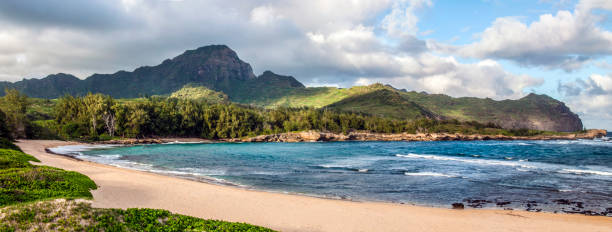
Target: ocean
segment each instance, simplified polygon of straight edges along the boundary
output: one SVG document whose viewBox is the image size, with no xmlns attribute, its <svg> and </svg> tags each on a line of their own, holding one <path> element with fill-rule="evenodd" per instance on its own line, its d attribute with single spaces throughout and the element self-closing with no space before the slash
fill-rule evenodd
<svg viewBox="0 0 612 232">
<path fill-rule="evenodd" d="M 151 145 L 119 146 L 101 145 L 84 146 L 80 145 L 54 148 L 53 152 L 73 155 L 80 159 L 126 168 L 135 169 L 207 182 L 268 191 L 359 201 L 377 201 L 449 208 L 454 203 L 463 203 L 465 207 L 595 214 L 612 216 L 612 141 L 605 138 L 596 140 L 546 141 L 446 141 L 424 142 L 318 142 L 296 143 L 178 143 Z"/>
</svg>

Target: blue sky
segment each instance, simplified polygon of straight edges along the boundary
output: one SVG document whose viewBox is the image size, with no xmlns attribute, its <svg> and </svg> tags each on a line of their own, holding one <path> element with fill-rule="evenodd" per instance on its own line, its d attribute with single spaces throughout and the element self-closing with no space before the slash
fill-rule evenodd
<svg viewBox="0 0 612 232">
<path fill-rule="evenodd" d="M 26 78 L 40 78 L 63 71 L 83 79 L 95 73 L 112 73 L 118 70 L 132 70 L 143 65 L 155 65 L 186 50 L 212 44 L 227 44 L 259 74 L 266 70 L 293 76 L 308 86 L 330 86 L 347 87 L 379 82 L 410 90 L 447 94 L 456 97 L 472 96 L 498 99 L 518 99 L 532 92 L 549 95 L 564 102 L 581 117 L 587 128 L 612 128 L 612 18 L 612 1 L 602 0 L 483 0 L 461 1 L 439 0 L 362 0 L 340 1 L 318 0 L 236 0 L 232 1 L 210 0 L 58 0 L 36 1 L 0 0 L 0 80 L 17 81 Z"/>
<path fill-rule="evenodd" d="M 480 33 L 490 26 L 495 19 L 501 17 L 515 17 L 527 24 L 537 21 L 542 14 L 555 14 L 560 10 L 573 11 L 577 1 L 560 1 L 511 0 L 507 1 L 495 0 L 483 0 L 461 1 L 444 0 L 435 2 L 433 7 L 418 12 L 420 19 L 419 28 L 424 31 L 432 30 L 430 34 L 419 36 L 424 39 L 432 39 L 458 45 L 473 43 Z M 500 61 L 506 70 L 514 73 L 525 74 L 547 80 L 541 86 L 525 89 L 530 92 L 534 91 L 541 94 L 546 94 L 558 99 L 563 99 L 562 94 L 557 90 L 559 82 L 566 82 L 578 79 L 586 79 L 591 73 L 607 73 L 611 70 L 599 68 L 594 65 L 589 65 L 581 69 L 568 72 L 563 70 L 519 65 L 512 61 Z M 612 21 L 608 20 L 600 24 L 603 29 L 612 30 Z M 612 63 L 612 59 L 608 56 L 601 59 Z M 606 15 L 607 11 L 599 11 L 598 14 Z M 473 62 L 473 59 L 461 59 L 467 62 Z"/>
</svg>

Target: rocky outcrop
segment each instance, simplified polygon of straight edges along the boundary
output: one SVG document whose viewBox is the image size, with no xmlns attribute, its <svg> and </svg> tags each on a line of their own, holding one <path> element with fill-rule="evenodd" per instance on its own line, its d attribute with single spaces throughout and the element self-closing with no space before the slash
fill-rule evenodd
<svg viewBox="0 0 612 232">
<path fill-rule="evenodd" d="M 510 129 L 519 129 L 524 128 L 548 131 L 573 132 L 582 130 L 583 126 L 582 122 L 578 115 L 574 113 L 562 102 L 545 95 L 540 95 L 532 93 L 516 101 L 505 101 L 506 105 L 502 104 L 498 105 L 499 112 L 493 122 L 499 125 L 503 128 Z M 507 107 L 515 104 L 518 107 Z"/>
<path fill-rule="evenodd" d="M 589 139 L 606 136 L 606 130 L 589 130 L 585 133 L 571 133 L 560 135 L 517 136 L 495 135 L 485 135 L 473 134 L 469 135 L 459 134 L 437 133 L 424 133 L 410 134 L 406 133 L 396 134 L 372 133 L 368 132 L 351 132 L 347 134 L 340 134 L 324 132 L 308 131 L 255 136 L 255 137 L 231 139 L 224 140 L 231 142 L 306 142 L 329 141 L 461 141 L 484 140 L 562 140 Z"/>
</svg>

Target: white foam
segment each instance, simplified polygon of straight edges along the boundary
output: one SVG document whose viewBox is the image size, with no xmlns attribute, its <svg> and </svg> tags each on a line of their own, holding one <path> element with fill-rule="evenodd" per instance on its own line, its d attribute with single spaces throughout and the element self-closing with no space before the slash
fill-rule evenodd
<svg viewBox="0 0 612 232">
<path fill-rule="evenodd" d="M 512 166 L 516 166 L 524 168 L 535 168 L 534 166 L 528 165 L 514 161 L 487 160 L 485 159 L 473 159 L 459 158 L 443 156 L 434 155 L 430 155 L 416 154 L 410 153 L 408 154 L 396 154 L 397 157 L 417 159 L 427 159 L 445 161 L 453 161 L 469 163 L 480 165 L 489 165 Z"/>
<path fill-rule="evenodd" d="M 358 173 L 359 172 L 365 173 L 368 172 L 368 169 L 358 169 Z"/>
<path fill-rule="evenodd" d="M 562 173 L 569 173 L 582 175 L 584 174 L 597 175 L 608 176 L 612 176 L 612 172 L 601 171 L 595 170 L 590 170 L 572 169 L 563 169 L 559 172 Z"/>
<path fill-rule="evenodd" d="M 445 177 L 449 178 L 456 177 L 456 176 L 440 173 L 430 172 L 417 172 L 415 173 L 405 172 L 404 175 L 409 176 L 423 176 L 440 177 Z"/>
<path fill-rule="evenodd" d="M 117 147 L 121 146 L 121 145 L 99 144 L 97 145 L 71 145 L 55 147 L 53 148 L 49 148 L 50 151 L 54 153 L 66 155 L 79 154 L 84 151 L 87 151 L 97 149 L 101 149 Z"/>
<path fill-rule="evenodd" d="M 612 146 L 612 143 L 603 139 L 579 139 L 577 140 L 560 140 L 540 141 L 533 141 L 534 143 L 543 144 L 550 144 L 567 145 L 571 144 L 572 145 L 578 145 L 599 146 Z"/>
<path fill-rule="evenodd" d="M 162 143 L 165 144 L 202 144 L 206 142 L 203 141 L 190 141 L 192 142 L 186 141 L 178 141 L 177 139 L 177 141 Z"/>
<path fill-rule="evenodd" d="M 371 165 L 376 162 L 382 160 L 388 160 L 389 158 L 390 157 L 380 156 L 360 156 L 356 157 L 346 158 L 342 159 L 338 159 L 329 163 L 319 165 L 320 167 L 327 168 L 349 168 L 362 169 L 367 166 Z"/>
</svg>

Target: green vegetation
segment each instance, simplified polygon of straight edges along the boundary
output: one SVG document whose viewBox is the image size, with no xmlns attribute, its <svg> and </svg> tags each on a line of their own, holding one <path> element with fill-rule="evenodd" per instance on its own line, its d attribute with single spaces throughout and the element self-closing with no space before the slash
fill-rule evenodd
<svg viewBox="0 0 612 232">
<path fill-rule="evenodd" d="M 204 101 L 211 104 L 224 103 L 228 103 L 229 99 L 227 95 L 221 92 L 214 91 L 202 86 L 186 85 L 181 89 L 171 94 L 170 98 L 186 99 L 195 100 L 199 100 Z"/>
<path fill-rule="evenodd" d="M 351 131 L 365 131 L 383 133 L 395 133 L 440 132 L 474 134 L 512 134 L 512 131 L 503 130 L 494 124 L 483 124 L 474 121 L 462 122 L 455 120 L 442 120 L 430 119 L 433 114 L 421 108 L 419 120 L 401 120 L 396 118 L 382 117 L 353 112 L 346 112 L 325 108 L 321 109 L 309 108 L 284 108 L 264 109 L 233 104 L 210 104 L 205 101 L 172 98 L 152 97 L 131 101 L 118 102 L 107 96 L 99 94 L 89 94 L 83 97 L 66 96 L 59 99 L 56 108 L 56 117 L 52 127 L 57 129 L 60 136 L 69 139 L 93 140 L 100 139 L 111 139 L 114 135 L 126 137 L 178 136 L 214 139 L 236 138 L 264 134 L 311 130 L 339 133 L 347 133 Z M 406 108 L 420 108 L 413 104 L 407 104 Z"/>
<path fill-rule="evenodd" d="M 322 107 L 342 111 L 359 113 L 405 120 L 411 120 L 420 118 L 455 119 L 462 121 L 477 121 L 484 124 L 491 122 L 509 129 L 517 129 L 526 128 L 555 131 L 578 131 L 583 129 L 580 119 L 561 102 L 547 96 L 531 94 L 518 100 L 510 100 L 496 101 L 488 98 L 484 99 L 469 97 L 455 98 L 441 94 L 431 94 L 399 90 L 387 85 L 375 84 L 368 86 L 358 86 L 346 89 L 326 87 L 312 88 L 280 88 L 262 92 L 252 91 L 246 91 L 238 96 L 230 95 L 231 100 L 245 104 L 271 108 L 280 106 L 287 107 Z"/>
<path fill-rule="evenodd" d="M 221 232 L 238 231 L 257 232 L 274 231 L 269 229 L 242 223 L 233 223 L 215 220 L 207 220 L 171 213 L 165 210 L 151 209 L 112 209 L 92 208 L 90 202 L 77 200 L 56 200 L 11 206 L 0 210 L 0 231 L 178 231 L 196 231 Z"/>
<path fill-rule="evenodd" d="M 311 107 L 320 108 L 337 102 L 349 97 L 365 94 L 385 88 L 381 85 L 371 85 L 369 86 L 356 86 L 348 89 L 328 87 L 294 88 L 296 87 L 272 88 L 261 86 L 256 86 L 231 96 L 233 101 L 237 102 L 266 108 L 285 107 Z M 257 89 L 265 89 L 265 91 L 257 91 Z"/>
<path fill-rule="evenodd" d="M 29 161 L 39 162 L 37 159 L 20 151 L 5 149 L 0 149 L 0 190 L 0 206 L 44 199 L 65 198 L 91 198 L 92 196 L 89 191 L 96 188 L 95 183 L 85 176 L 79 173 L 46 166 L 36 166 L 29 163 Z"/>
<path fill-rule="evenodd" d="M 5 115 L 0 112 L 0 134 L 23 137 L 22 132 L 15 133 L 16 127 L 9 126 L 11 121 L 22 120 L 20 124 L 25 125 L 25 137 L 43 139 L 72 139 L 88 141 L 107 140 L 118 138 L 169 137 L 198 137 L 210 139 L 222 139 L 278 133 L 311 130 L 339 133 L 347 133 L 353 131 L 364 131 L 382 133 L 461 133 L 468 134 L 541 135 L 548 132 L 537 130 L 506 130 L 494 123 L 485 123 L 475 120 L 460 120 L 440 114 L 438 109 L 432 111 L 418 103 L 419 98 L 407 98 L 414 92 L 404 92 L 379 84 L 363 87 L 356 87 L 344 90 L 344 94 L 351 96 L 322 108 L 305 107 L 295 108 L 278 107 L 272 108 L 264 108 L 235 104 L 226 102 L 216 103 L 200 96 L 213 96 L 218 93 L 202 87 L 187 86 L 176 95 L 183 98 L 158 96 L 129 99 L 115 99 L 110 96 L 101 94 L 88 94 L 82 97 L 74 97 L 70 95 L 54 100 L 23 98 L 19 92 L 8 91 L 11 95 L 0 98 L 0 102 L 6 102 L 9 96 L 20 101 L 12 100 L 13 104 L 0 104 L 0 109 L 4 109 L 5 105 L 21 104 L 20 111 L 6 110 L 12 114 Z M 534 97 L 529 97 L 519 101 L 526 101 Z"/>
<path fill-rule="evenodd" d="M 4 122 L 7 128 L 10 133 L 7 137 L 12 138 L 25 138 L 26 136 L 27 116 L 26 118 L 27 108 L 29 104 L 27 96 L 14 89 L 5 89 L 6 95 L 0 99 L 0 108 L 5 115 L 2 116 Z"/>
<path fill-rule="evenodd" d="M 327 108 L 349 112 L 355 112 L 365 114 L 374 114 L 381 117 L 389 117 L 397 119 L 409 119 L 432 118 L 440 119 L 441 117 L 417 104 L 411 101 L 404 99 L 400 93 L 396 91 L 391 91 L 387 89 L 382 89 L 349 97 L 327 106 Z"/>
<path fill-rule="evenodd" d="M 0 149 L 8 149 L 12 150 L 21 151 L 21 149 L 13 143 L 13 142 L 6 138 L 0 137 Z M 1 122 L 0 124 L 1 126 Z"/>
</svg>

